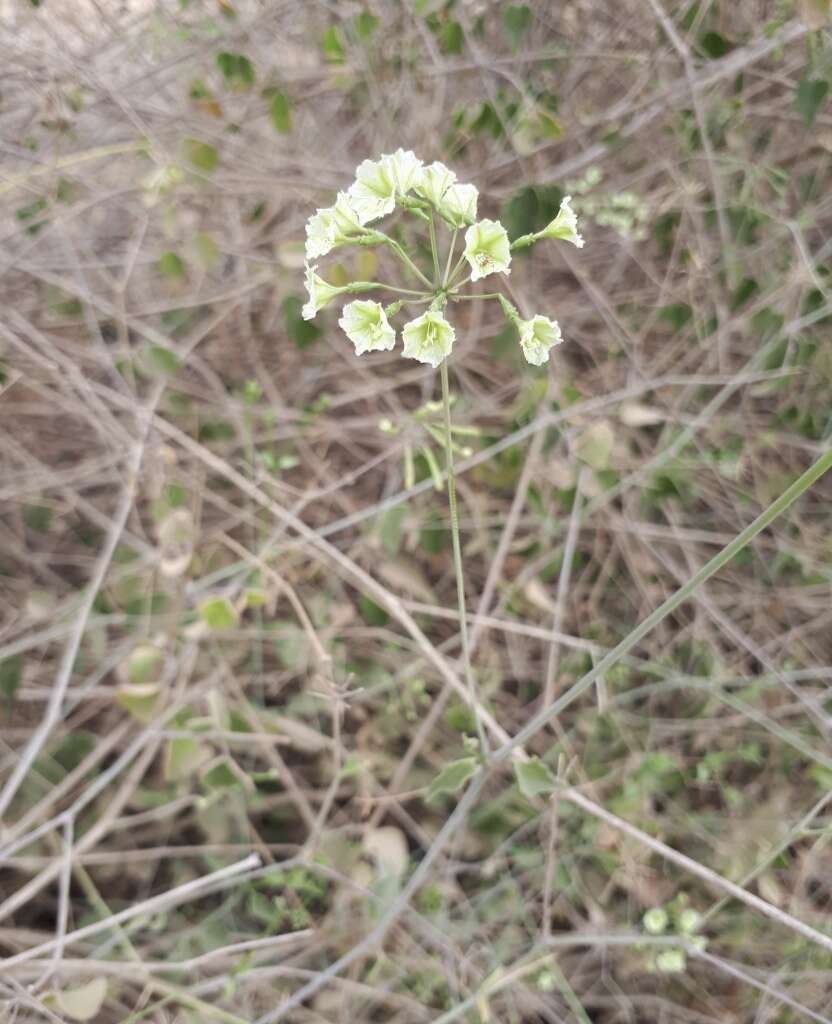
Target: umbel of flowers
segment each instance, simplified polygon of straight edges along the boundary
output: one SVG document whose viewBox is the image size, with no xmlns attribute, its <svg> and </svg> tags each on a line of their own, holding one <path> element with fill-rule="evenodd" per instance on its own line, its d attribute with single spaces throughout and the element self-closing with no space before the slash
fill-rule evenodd
<svg viewBox="0 0 832 1024">
<path fill-rule="evenodd" d="M 339 323 L 359 354 L 394 349 L 397 331 L 389 320 L 406 307 L 428 307 L 402 327 L 403 355 L 438 368 L 452 351 L 456 332 L 444 314 L 448 303 L 471 299 L 496 299 L 509 320 L 517 329 L 521 349 L 528 362 L 540 366 L 548 361 L 550 348 L 563 341 L 558 323 L 540 314 L 523 320 L 514 306 L 501 294 L 481 294 L 464 290 L 467 285 L 494 275 L 510 275 L 512 253 L 544 239 L 564 240 L 580 248 L 584 245 L 568 195 L 564 197 L 557 215 L 545 229 L 511 241 L 499 220 L 477 219 L 478 191 L 473 185 L 457 182 L 455 173 L 439 161 L 426 165 L 411 152 L 400 149 L 377 160 L 365 160 L 357 167 L 355 182 L 338 194 L 334 205 L 315 211 L 306 224 L 306 285 L 309 297 L 303 308 L 303 318 L 310 319 L 337 297 L 377 290 L 395 293 L 396 301 L 385 307 L 373 299 L 357 299 L 345 304 Z M 317 260 L 338 248 L 353 246 L 388 246 L 411 276 L 406 286 L 375 281 L 356 281 L 340 287 L 329 283 L 317 273 Z M 372 225 L 400 209 L 426 226 L 433 264 L 432 275 L 420 268 L 397 240 Z M 451 235 L 446 247 L 440 246 L 437 229 L 441 223 Z M 462 252 L 456 259 L 459 234 L 464 231 Z"/>
</svg>

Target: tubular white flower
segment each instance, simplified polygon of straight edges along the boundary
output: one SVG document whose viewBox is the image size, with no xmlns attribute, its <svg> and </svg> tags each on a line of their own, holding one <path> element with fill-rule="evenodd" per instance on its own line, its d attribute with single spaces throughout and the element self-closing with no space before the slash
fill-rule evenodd
<svg viewBox="0 0 832 1024">
<path fill-rule="evenodd" d="M 354 300 L 345 306 L 339 324 L 353 344 L 357 355 L 361 355 L 369 351 L 391 350 L 395 343 L 395 332 L 388 322 L 384 309 L 379 303 L 371 300 Z"/>
<path fill-rule="evenodd" d="M 510 245 L 507 233 L 502 224 L 496 221 L 486 219 L 480 221 L 468 228 L 465 235 L 466 246 L 464 254 L 472 269 L 471 280 L 475 281 L 497 272 L 508 274 L 511 260 Z"/>
<path fill-rule="evenodd" d="M 563 196 L 558 214 L 537 236 L 541 238 L 551 238 L 563 240 L 570 242 L 579 248 L 583 247 L 584 241 L 578 230 L 577 215 L 570 205 L 571 196 Z"/>
<path fill-rule="evenodd" d="M 428 364 L 435 368 L 448 356 L 451 351 L 455 337 L 455 330 L 439 311 L 427 311 L 421 316 L 405 325 L 403 329 L 403 338 L 404 342 L 403 355 Z"/>
<path fill-rule="evenodd" d="M 338 295 L 348 290 L 349 286 L 341 287 L 329 284 L 316 273 L 317 266 L 307 264 L 305 268 L 306 278 L 305 283 L 309 297 L 308 302 L 302 307 L 302 318 L 309 321 L 314 318 L 319 310 L 325 306 Z"/>
<path fill-rule="evenodd" d="M 525 358 L 530 364 L 538 366 L 545 364 L 549 358 L 549 352 L 552 347 L 561 343 L 563 339 L 560 328 L 558 323 L 542 315 L 535 315 L 531 320 L 517 320 L 516 325 L 520 334 L 520 344 Z"/>
<path fill-rule="evenodd" d="M 478 191 L 475 186 L 468 184 L 453 184 L 446 190 L 438 207 L 438 211 L 443 218 L 454 227 L 460 227 L 473 224 L 476 219 L 477 211 Z"/>
<path fill-rule="evenodd" d="M 392 176 L 391 164 L 383 159 L 378 161 L 365 160 L 357 168 L 355 181 L 348 190 L 349 203 L 355 212 L 359 221 L 363 225 L 391 213 L 395 209 L 396 186 Z"/>
<path fill-rule="evenodd" d="M 445 193 L 456 182 L 456 174 L 442 163 L 438 161 L 422 168 L 420 177 L 415 186 L 414 190 L 438 208 Z"/>
<path fill-rule="evenodd" d="M 423 162 L 411 151 L 399 148 L 395 153 L 382 156 L 381 162 L 393 184 L 397 195 L 403 195 L 413 189 L 420 178 L 423 166 Z"/>
<path fill-rule="evenodd" d="M 306 259 L 310 260 L 325 255 L 334 248 L 353 240 L 365 232 L 352 206 L 346 193 L 339 192 L 336 202 L 333 206 L 317 210 L 308 221 L 306 227 Z"/>
</svg>

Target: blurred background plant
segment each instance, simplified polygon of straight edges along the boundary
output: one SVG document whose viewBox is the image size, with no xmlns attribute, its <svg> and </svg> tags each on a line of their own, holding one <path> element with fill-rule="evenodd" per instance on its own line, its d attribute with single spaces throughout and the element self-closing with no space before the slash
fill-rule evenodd
<svg viewBox="0 0 832 1024">
<path fill-rule="evenodd" d="M 516 254 L 507 284 L 522 317 L 541 310 L 570 328 L 547 368 L 528 367 L 496 306 L 465 303 L 452 360 L 471 643 L 483 706 L 510 736 L 571 685 L 793 481 L 829 444 L 832 422 L 829 0 L 625 0 L 621 4 L 412 0 L 296 4 L 290 0 L 0 0 L 0 418 L 0 954 L 0 1003 L 10 1021 L 260 1021 L 353 949 L 355 961 L 282 1017 L 294 1021 L 832 1020 L 830 949 L 793 925 L 829 934 L 831 793 L 830 481 L 826 478 L 529 744 L 541 772 L 567 780 L 588 801 L 545 800 L 507 773 L 486 786 L 441 854 L 428 856 L 459 795 L 427 790 L 449 765 L 466 761 L 475 720 L 464 699 L 447 509 L 440 493 L 433 371 L 388 352 L 357 360 L 328 308 L 313 323 L 302 318 L 303 225 L 311 209 L 329 204 L 362 158 L 402 146 L 451 165 L 480 188 L 479 216 L 500 218 L 513 239 L 544 228 L 570 193 L 587 245 Z M 346 254 L 328 281 L 373 278 L 375 253 Z M 719 887 L 729 881 L 783 915 L 779 921 Z M 364 940 L 391 910 L 396 922 L 381 944 Z M 407 909 L 399 899 L 415 873 L 419 886 Z M 681 921 L 696 910 L 695 945 Z"/>
</svg>

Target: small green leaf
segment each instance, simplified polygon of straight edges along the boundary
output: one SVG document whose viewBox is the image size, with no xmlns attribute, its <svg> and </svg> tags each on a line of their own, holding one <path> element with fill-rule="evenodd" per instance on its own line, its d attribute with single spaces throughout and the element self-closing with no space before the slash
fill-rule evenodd
<svg viewBox="0 0 832 1024">
<path fill-rule="evenodd" d="M 332 25 L 327 28 L 322 37 L 321 42 L 321 48 L 325 59 L 330 62 L 335 63 L 342 63 L 344 60 L 345 53 L 338 26 Z"/>
<path fill-rule="evenodd" d="M 388 509 L 379 516 L 378 528 L 381 541 L 386 553 L 392 557 L 396 555 L 400 549 L 402 538 L 402 531 L 406 510 L 402 504 Z"/>
<path fill-rule="evenodd" d="M 287 95 L 283 92 L 277 91 L 271 96 L 270 109 L 270 116 L 273 124 L 277 132 L 281 134 L 288 134 L 291 130 L 291 122 L 292 122 L 290 105 Z"/>
<path fill-rule="evenodd" d="M 503 12 L 503 22 L 505 30 L 513 49 L 517 49 L 520 43 L 530 27 L 532 20 L 532 12 L 528 5 L 523 4 L 519 5 L 508 5 Z"/>
<path fill-rule="evenodd" d="M 287 296 L 283 301 L 282 306 L 287 332 L 299 349 L 305 349 L 314 343 L 320 338 L 322 331 L 318 325 L 311 321 L 303 320 L 302 313 L 303 301 L 298 296 Z"/>
<path fill-rule="evenodd" d="M 140 644 L 132 650 L 127 662 L 127 677 L 130 683 L 134 684 L 150 682 L 159 675 L 163 662 L 163 652 L 157 647 L 151 644 Z"/>
<path fill-rule="evenodd" d="M 576 453 L 579 459 L 597 471 L 602 471 L 608 468 L 615 440 L 613 430 L 605 420 L 586 428 L 577 442 Z"/>
<path fill-rule="evenodd" d="M 217 150 L 210 144 L 194 138 L 185 138 L 182 144 L 182 148 L 184 159 L 197 170 L 206 173 L 212 173 L 217 167 L 219 160 Z"/>
<path fill-rule="evenodd" d="M 658 311 L 658 316 L 659 320 L 667 324 L 675 331 L 681 330 L 691 319 L 693 315 L 693 311 L 690 305 L 686 303 L 674 303 L 661 307 Z"/>
<path fill-rule="evenodd" d="M 710 59 L 718 59 L 724 56 L 730 52 L 732 47 L 729 41 L 719 33 L 715 31 L 707 31 L 701 37 L 699 41 L 699 46 L 702 52 Z"/>
<path fill-rule="evenodd" d="M 540 759 L 535 757 L 526 762 L 514 762 L 514 771 L 518 786 L 523 796 L 530 798 L 554 792 L 557 787 L 557 780 L 549 768 Z"/>
<path fill-rule="evenodd" d="M 31 530 L 43 533 L 48 532 L 52 519 L 52 509 L 46 506 L 40 505 L 28 505 L 23 507 L 22 517 L 25 524 Z"/>
<path fill-rule="evenodd" d="M 224 51 L 217 54 L 216 61 L 218 67 L 223 75 L 227 85 L 238 88 L 244 88 L 253 84 L 257 75 L 254 66 L 249 58 L 242 54 Z"/>
<path fill-rule="evenodd" d="M 233 629 L 238 623 L 238 613 L 229 599 L 221 596 L 216 596 L 207 599 L 200 604 L 198 610 L 200 618 L 213 630 Z"/>
<path fill-rule="evenodd" d="M 184 262 L 178 254 L 172 251 L 166 251 L 159 256 L 158 264 L 159 270 L 164 276 L 174 280 L 182 280 L 186 274 L 186 267 Z M 156 350 L 165 351 L 161 346 L 155 346 Z"/>
<path fill-rule="evenodd" d="M 162 373 L 175 373 L 181 366 L 181 361 L 176 353 L 167 347 L 160 345 L 152 345 L 148 351 L 149 360 L 154 369 Z"/>
<path fill-rule="evenodd" d="M 22 655 L 18 654 L 0 660 L 0 693 L 10 705 L 14 701 L 15 695 L 20 685 L 22 678 L 22 668 L 23 664 Z"/>
<path fill-rule="evenodd" d="M 367 11 L 363 11 L 354 18 L 353 24 L 356 36 L 361 40 L 365 41 L 373 35 L 379 24 L 379 18 Z"/>
<path fill-rule="evenodd" d="M 161 701 L 161 687 L 154 683 L 142 683 L 123 686 L 116 691 L 115 698 L 117 704 L 139 721 L 146 724 L 152 720 L 156 713 Z"/>
<path fill-rule="evenodd" d="M 208 756 L 206 748 L 199 744 L 196 739 L 188 737 L 179 737 L 168 741 L 164 757 L 164 776 L 167 781 L 178 781 L 193 773 L 202 761 Z"/>
<path fill-rule="evenodd" d="M 207 788 L 212 789 L 229 788 L 240 784 L 240 780 L 229 764 L 227 760 L 224 759 L 215 764 L 204 773 L 201 780 L 203 785 Z"/>
<path fill-rule="evenodd" d="M 207 232 L 202 231 L 196 233 L 193 239 L 193 248 L 198 262 L 203 269 L 209 270 L 215 266 L 219 256 L 219 250 L 216 242 L 213 236 Z"/>
<path fill-rule="evenodd" d="M 807 127 L 811 126 L 829 91 L 829 84 L 826 80 L 809 77 L 808 70 L 799 83 L 795 95 L 795 108 L 801 115 Z"/>
<path fill-rule="evenodd" d="M 461 54 L 464 46 L 464 33 L 462 27 L 458 21 L 451 20 L 445 22 L 442 26 L 439 33 L 440 44 L 443 51 L 448 54 Z"/>
<path fill-rule="evenodd" d="M 389 616 L 387 612 L 370 598 L 363 594 L 358 597 L 358 605 L 360 613 L 367 624 L 372 627 L 382 627 L 389 622 Z"/>
<path fill-rule="evenodd" d="M 53 1003 L 57 1010 L 74 1021 L 89 1021 L 98 1015 L 106 997 L 107 991 L 107 981 L 103 978 L 97 978 L 77 988 L 56 991 L 50 994 L 49 1002 Z"/>
<path fill-rule="evenodd" d="M 477 772 L 478 763 L 477 758 L 470 756 L 451 762 L 445 766 L 431 783 L 428 789 L 427 800 L 432 801 L 442 794 L 452 794 L 458 792 L 473 776 Z"/>
</svg>

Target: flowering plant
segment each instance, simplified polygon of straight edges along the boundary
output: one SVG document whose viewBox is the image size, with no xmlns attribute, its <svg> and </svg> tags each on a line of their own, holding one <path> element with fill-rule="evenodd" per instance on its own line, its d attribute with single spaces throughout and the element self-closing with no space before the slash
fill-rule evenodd
<svg viewBox="0 0 832 1024">
<path fill-rule="evenodd" d="M 461 640 L 467 685 L 475 717 L 482 756 L 490 752 L 482 723 L 470 656 L 453 458 L 458 446 L 453 437 L 447 363 L 457 333 L 444 314 L 448 303 L 473 299 L 495 299 L 517 331 L 521 350 L 529 363 L 539 366 L 547 363 L 551 348 L 563 341 L 558 323 L 539 313 L 525 320 L 502 293 L 482 294 L 462 291 L 466 285 L 494 275 L 510 275 L 512 252 L 545 239 L 559 239 L 583 247 L 570 197 L 565 197 L 555 218 L 542 230 L 511 241 L 499 220 L 477 219 L 478 193 L 474 185 L 457 182 L 455 173 L 439 161 L 426 166 L 412 152 L 400 149 L 377 160 L 364 160 L 356 170 L 356 179 L 345 192 L 339 192 L 334 205 L 315 211 L 306 224 L 306 285 L 309 297 L 301 312 L 307 320 L 339 296 L 383 289 L 401 296 L 386 307 L 372 299 L 355 299 L 347 303 L 338 322 L 359 355 L 373 351 L 390 351 L 396 346 L 396 329 L 390 322 L 404 306 L 428 307 L 402 327 L 403 355 L 440 369 L 443 399 L 445 456 Z M 389 246 L 409 276 L 408 287 L 380 282 L 355 281 L 344 285 L 332 285 L 318 274 L 316 260 L 341 246 Z M 393 213 L 398 207 L 427 225 L 433 268 L 432 280 L 393 237 L 369 225 Z M 441 253 L 437 238 L 437 222 L 442 222 L 451 234 L 446 253 Z M 422 448 L 429 459 L 435 484 L 442 482 L 429 446 Z M 464 229 L 464 250 L 454 263 L 458 234 Z M 470 756 L 459 763 L 476 763 Z"/>
<path fill-rule="evenodd" d="M 525 321 L 502 294 L 482 295 L 463 291 L 466 285 L 493 275 L 509 275 L 512 253 L 544 239 L 561 239 L 580 247 L 584 245 L 568 195 L 563 199 L 559 213 L 545 229 L 510 241 L 504 226 L 497 220 L 477 219 L 478 193 L 474 185 L 458 182 L 454 172 L 439 161 L 426 165 L 411 152 L 400 149 L 377 160 L 364 160 L 356 170 L 356 179 L 345 192 L 339 192 L 334 205 L 315 211 L 306 224 L 306 283 L 309 296 L 302 315 L 309 320 L 336 296 L 380 289 L 403 296 L 385 308 L 375 301 L 355 300 L 346 304 L 339 322 L 358 353 L 394 349 L 397 329 L 389 322 L 404 306 L 428 306 L 426 311 L 402 327 L 403 355 L 438 368 L 451 353 L 456 331 L 444 314 L 448 303 L 469 299 L 498 299 L 509 321 L 517 328 L 521 350 L 529 363 L 540 366 L 548 361 L 550 349 L 563 340 L 558 322 L 539 314 Z M 315 261 L 333 250 L 348 245 L 389 246 L 412 279 L 407 287 L 379 282 L 355 282 L 342 286 L 330 285 L 317 272 Z M 433 280 L 419 268 L 398 241 L 371 225 L 394 212 L 398 207 L 427 224 L 433 263 Z M 446 255 L 439 252 L 436 224 L 440 221 L 451 233 Z M 464 249 L 454 264 L 458 235 L 464 228 Z"/>
</svg>

